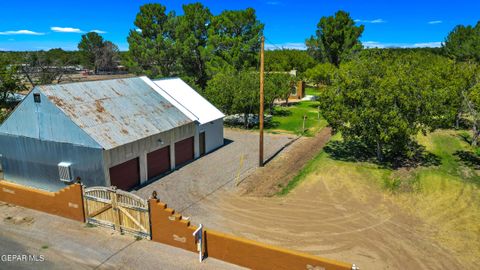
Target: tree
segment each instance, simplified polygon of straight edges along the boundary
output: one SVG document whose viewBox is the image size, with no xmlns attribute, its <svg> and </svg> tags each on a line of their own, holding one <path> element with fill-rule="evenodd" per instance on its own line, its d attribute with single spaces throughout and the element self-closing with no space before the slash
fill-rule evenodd
<svg viewBox="0 0 480 270">
<path fill-rule="evenodd" d="M 309 81 L 314 83 L 318 85 L 322 84 L 326 85 L 330 85 L 333 79 L 334 73 L 335 75 L 336 70 L 335 66 L 329 63 L 320 63 L 314 67 L 310 69 L 309 69 L 305 72 L 305 76 Z"/>
<path fill-rule="evenodd" d="M 208 63 L 209 71 L 211 75 L 217 72 L 227 69 L 238 71 L 244 70 L 252 67 L 256 67 L 258 62 L 258 57 L 260 49 L 260 39 L 263 33 L 264 25 L 257 20 L 255 10 L 251 8 L 247 8 L 246 10 L 224 11 L 219 15 L 213 18 L 209 29 L 208 48 L 211 58 Z"/>
<path fill-rule="evenodd" d="M 338 67 L 342 61 L 349 57 L 352 53 L 361 49 L 362 45 L 359 39 L 362 34 L 364 29 L 364 25 L 355 26 L 355 23 L 347 12 L 342 11 L 338 11 L 334 16 L 324 17 L 321 18 L 317 26 L 316 35 L 306 40 L 306 45 L 310 54 L 319 61 L 326 61 L 331 63 Z"/>
<path fill-rule="evenodd" d="M 117 46 L 113 43 L 109 41 L 104 41 L 103 45 L 98 53 L 95 60 L 95 65 L 98 69 L 103 70 L 111 70 L 115 68 L 119 59 L 119 50 Z"/>
<path fill-rule="evenodd" d="M 212 16 L 209 9 L 205 7 L 200 3 L 192 3 L 194 4 L 183 5 L 184 15 L 177 17 L 177 23 L 175 29 L 175 46 L 179 62 L 182 71 L 182 75 L 192 78 L 196 85 L 200 85 L 201 89 L 205 89 L 209 77 L 207 74 L 207 63 L 209 56 L 206 49 L 208 38 L 208 29 Z"/>
<path fill-rule="evenodd" d="M 9 64 L 8 59 L 4 56 L 0 56 L 0 108 L 9 108 L 10 106 L 8 100 L 16 93 L 20 91 L 25 90 L 25 88 L 18 74 L 18 66 Z"/>
<path fill-rule="evenodd" d="M 136 29 L 131 29 L 127 39 L 129 46 L 129 60 L 126 61 L 132 71 L 139 73 L 143 73 L 151 77 L 163 77 L 175 75 L 178 68 L 177 58 L 175 54 L 175 42 L 174 38 L 175 20 L 174 21 L 175 14 L 172 12 L 166 14 L 166 7 L 160 4 L 146 4 L 140 7 L 140 11 L 136 16 L 134 23 Z"/>
<path fill-rule="evenodd" d="M 86 66 L 90 68 L 94 68 L 95 75 L 99 70 L 110 70 L 115 67 L 118 60 L 119 51 L 117 46 L 111 42 L 103 39 L 100 35 L 95 32 L 90 32 L 82 36 L 81 40 L 78 45 L 78 48 L 81 53 L 82 57 L 82 63 Z"/>
<path fill-rule="evenodd" d="M 301 73 L 306 71 L 306 70 L 315 66 L 316 62 L 306 51 L 301 50 L 285 49 L 280 50 L 269 50 L 265 51 L 265 71 L 288 71 L 295 70 Z"/>
<path fill-rule="evenodd" d="M 254 72 L 244 71 L 237 72 L 233 71 L 228 71 L 224 72 L 220 72 L 213 76 L 212 80 L 209 81 L 205 93 L 206 97 L 216 106 L 222 110 L 225 114 L 232 114 L 236 113 L 243 114 L 245 120 L 244 124 L 246 129 L 249 126 L 248 119 L 249 114 L 258 113 L 259 95 L 259 74 Z"/>
<path fill-rule="evenodd" d="M 288 103 L 288 98 L 292 91 L 292 84 L 294 84 L 294 78 L 290 74 L 284 73 L 267 73 L 265 79 L 265 103 L 268 107 L 270 114 L 274 114 L 274 101 L 277 99 L 286 99 Z"/>
<path fill-rule="evenodd" d="M 390 160 L 396 160 L 400 157 L 409 157 L 413 152 L 409 151 L 415 136 L 420 132 L 424 133 L 435 129 L 438 125 L 438 121 L 442 119 L 444 111 L 442 107 L 447 96 L 444 83 L 438 80 L 438 75 L 435 66 L 424 58 L 412 53 L 401 58 L 387 58 L 381 55 L 377 57 L 361 58 L 341 66 L 334 79 L 332 87 L 328 87 L 323 93 L 320 99 L 320 106 L 324 116 L 335 131 L 340 131 L 345 141 L 358 140 L 374 151 L 378 161 L 385 162 L 385 156 Z"/>
<path fill-rule="evenodd" d="M 471 146 L 477 146 L 480 135 L 480 71 L 478 66 L 471 66 L 470 69 L 465 69 L 466 73 L 462 84 L 460 90 L 460 92 L 463 98 L 464 111 L 468 113 L 472 120 L 472 133 Z"/>
<path fill-rule="evenodd" d="M 454 28 L 448 35 L 443 46 L 445 53 L 450 57 L 458 61 L 475 61 L 480 62 L 480 20 L 475 27 L 459 25 Z"/>
<path fill-rule="evenodd" d="M 81 40 L 78 45 L 78 48 L 82 55 L 82 64 L 87 67 L 94 68 L 96 74 L 98 67 L 96 64 L 97 60 L 101 52 L 102 48 L 104 44 L 104 39 L 98 34 L 94 32 L 90 32 L 81 36 Z"/>
</svg>

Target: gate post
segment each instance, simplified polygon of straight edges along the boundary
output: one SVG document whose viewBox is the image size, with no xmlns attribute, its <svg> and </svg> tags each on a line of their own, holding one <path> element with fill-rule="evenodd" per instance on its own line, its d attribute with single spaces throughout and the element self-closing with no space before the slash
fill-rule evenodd
<svg viewBox="0 0 480 270">
<path fill-rule="evenodd" d="M 88 205 L 85 199 L 85 187 L 81 182 L 77 183 L 80 185 L 80 194 L 83 212 L 83 221 L 84 223 L 88 223 L 87 219 L 88 217 Z"/>
<path fill-rule="evenodd" d="M 115 186 L 112 186 L 111 192 L 110 194 L 112 206 L 113 214 L 114 218 L 115 230 L 119 232 L 121 232 L 120 223 L 120 215 L 119 210 L 117 204 L 117 190 Z"/>
</svg>

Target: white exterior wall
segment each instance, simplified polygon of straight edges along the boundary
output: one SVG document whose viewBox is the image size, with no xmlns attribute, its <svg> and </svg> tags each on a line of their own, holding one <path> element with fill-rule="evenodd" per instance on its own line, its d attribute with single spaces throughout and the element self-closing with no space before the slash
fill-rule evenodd
<svg viewBox="0 0 480 270">
<path fill-rule="evenodd" d="M 147 159 L 147 154 L 158 149 L 165 147 L 170 146 L 170 155 L 171 169 L 175 169 L 175 154 L 174 143 L 190 137 L 195 136 L 197 130 L 195 122 L 182 126 L 178 127 L 169 131 L 158 134 L 124 145 L 103 152 L 104 167 L 106 183 L 109 187 L 111 185 L 109 172 L 109 168 L 138 157 L 140 166 L 140 183 L 143 184 L 148 180 Z M 195 156 L 197 156 L 197 149 L 195 152 Z"/>
<path fill-rule="evenodd" d="M 214 121 L 207 123 L 198 126 L 195 139 L 195 147 L 196 151 L 195 152 L 199 154 L 199 135 L 201 132 L 205 132 L 205 152 L 208 153 L 224 145 L 224 138 L 223 121 L 223 117 Z"/>
</svg>

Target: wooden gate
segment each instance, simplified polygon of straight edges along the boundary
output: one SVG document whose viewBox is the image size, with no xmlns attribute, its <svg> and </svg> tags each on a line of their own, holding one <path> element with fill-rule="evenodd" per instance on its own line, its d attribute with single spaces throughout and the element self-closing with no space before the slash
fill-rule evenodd
<svg viewBox="0 0 480 270">
<path fill-rule="evenodd" d="M 146 238 L 150 238 L 150 231 L 149 210 L 147 201 L 133 194 L 115 188 L 101 187 L 84 188 L 84 193 L 85 215 L 87 223 L 109 227 L 121 233 L 127 233 Z"/>
</svg>

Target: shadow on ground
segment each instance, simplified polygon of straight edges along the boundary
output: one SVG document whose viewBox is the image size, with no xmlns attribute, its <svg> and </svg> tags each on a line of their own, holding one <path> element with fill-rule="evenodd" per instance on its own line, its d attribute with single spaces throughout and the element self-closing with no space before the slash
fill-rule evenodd
<svg viewBox="0 0 480 270">
<path fill-rule="evenodd" d="M 462 151 L 457 151 L 453 154 L 458 157 L 459 161 L 466 165 L 467 166 L 472 168 L 476 170 L 480 170 L 480 157 L 476 154 L 472 152 L 468 151 L 460 150 Z"/>
<path fill-rule="evenodd" d="M 352 140 L 348 141 L 332 141 L 324 148 L 325 152 L 330 155 L 331 158 L 337 160 L 351 162 L 368 162 L 376 164 L 382 167 L 394 169 L 401 168 L 401 167 L 410 168 L 421 166 L 427 167 L 432 166 L 437 166 L 441 165 L 441 159 L 436 155 L 427 151 L 424 146 L 420 145 L 416 142 L 412 142 L 409 147 L 408 155 L 399 155 L 387 150 L 384 154 L 384 161 L 381 162 L 377 160 L 376 155 L 373 148 L 358 140 Z"/>
</svg>

